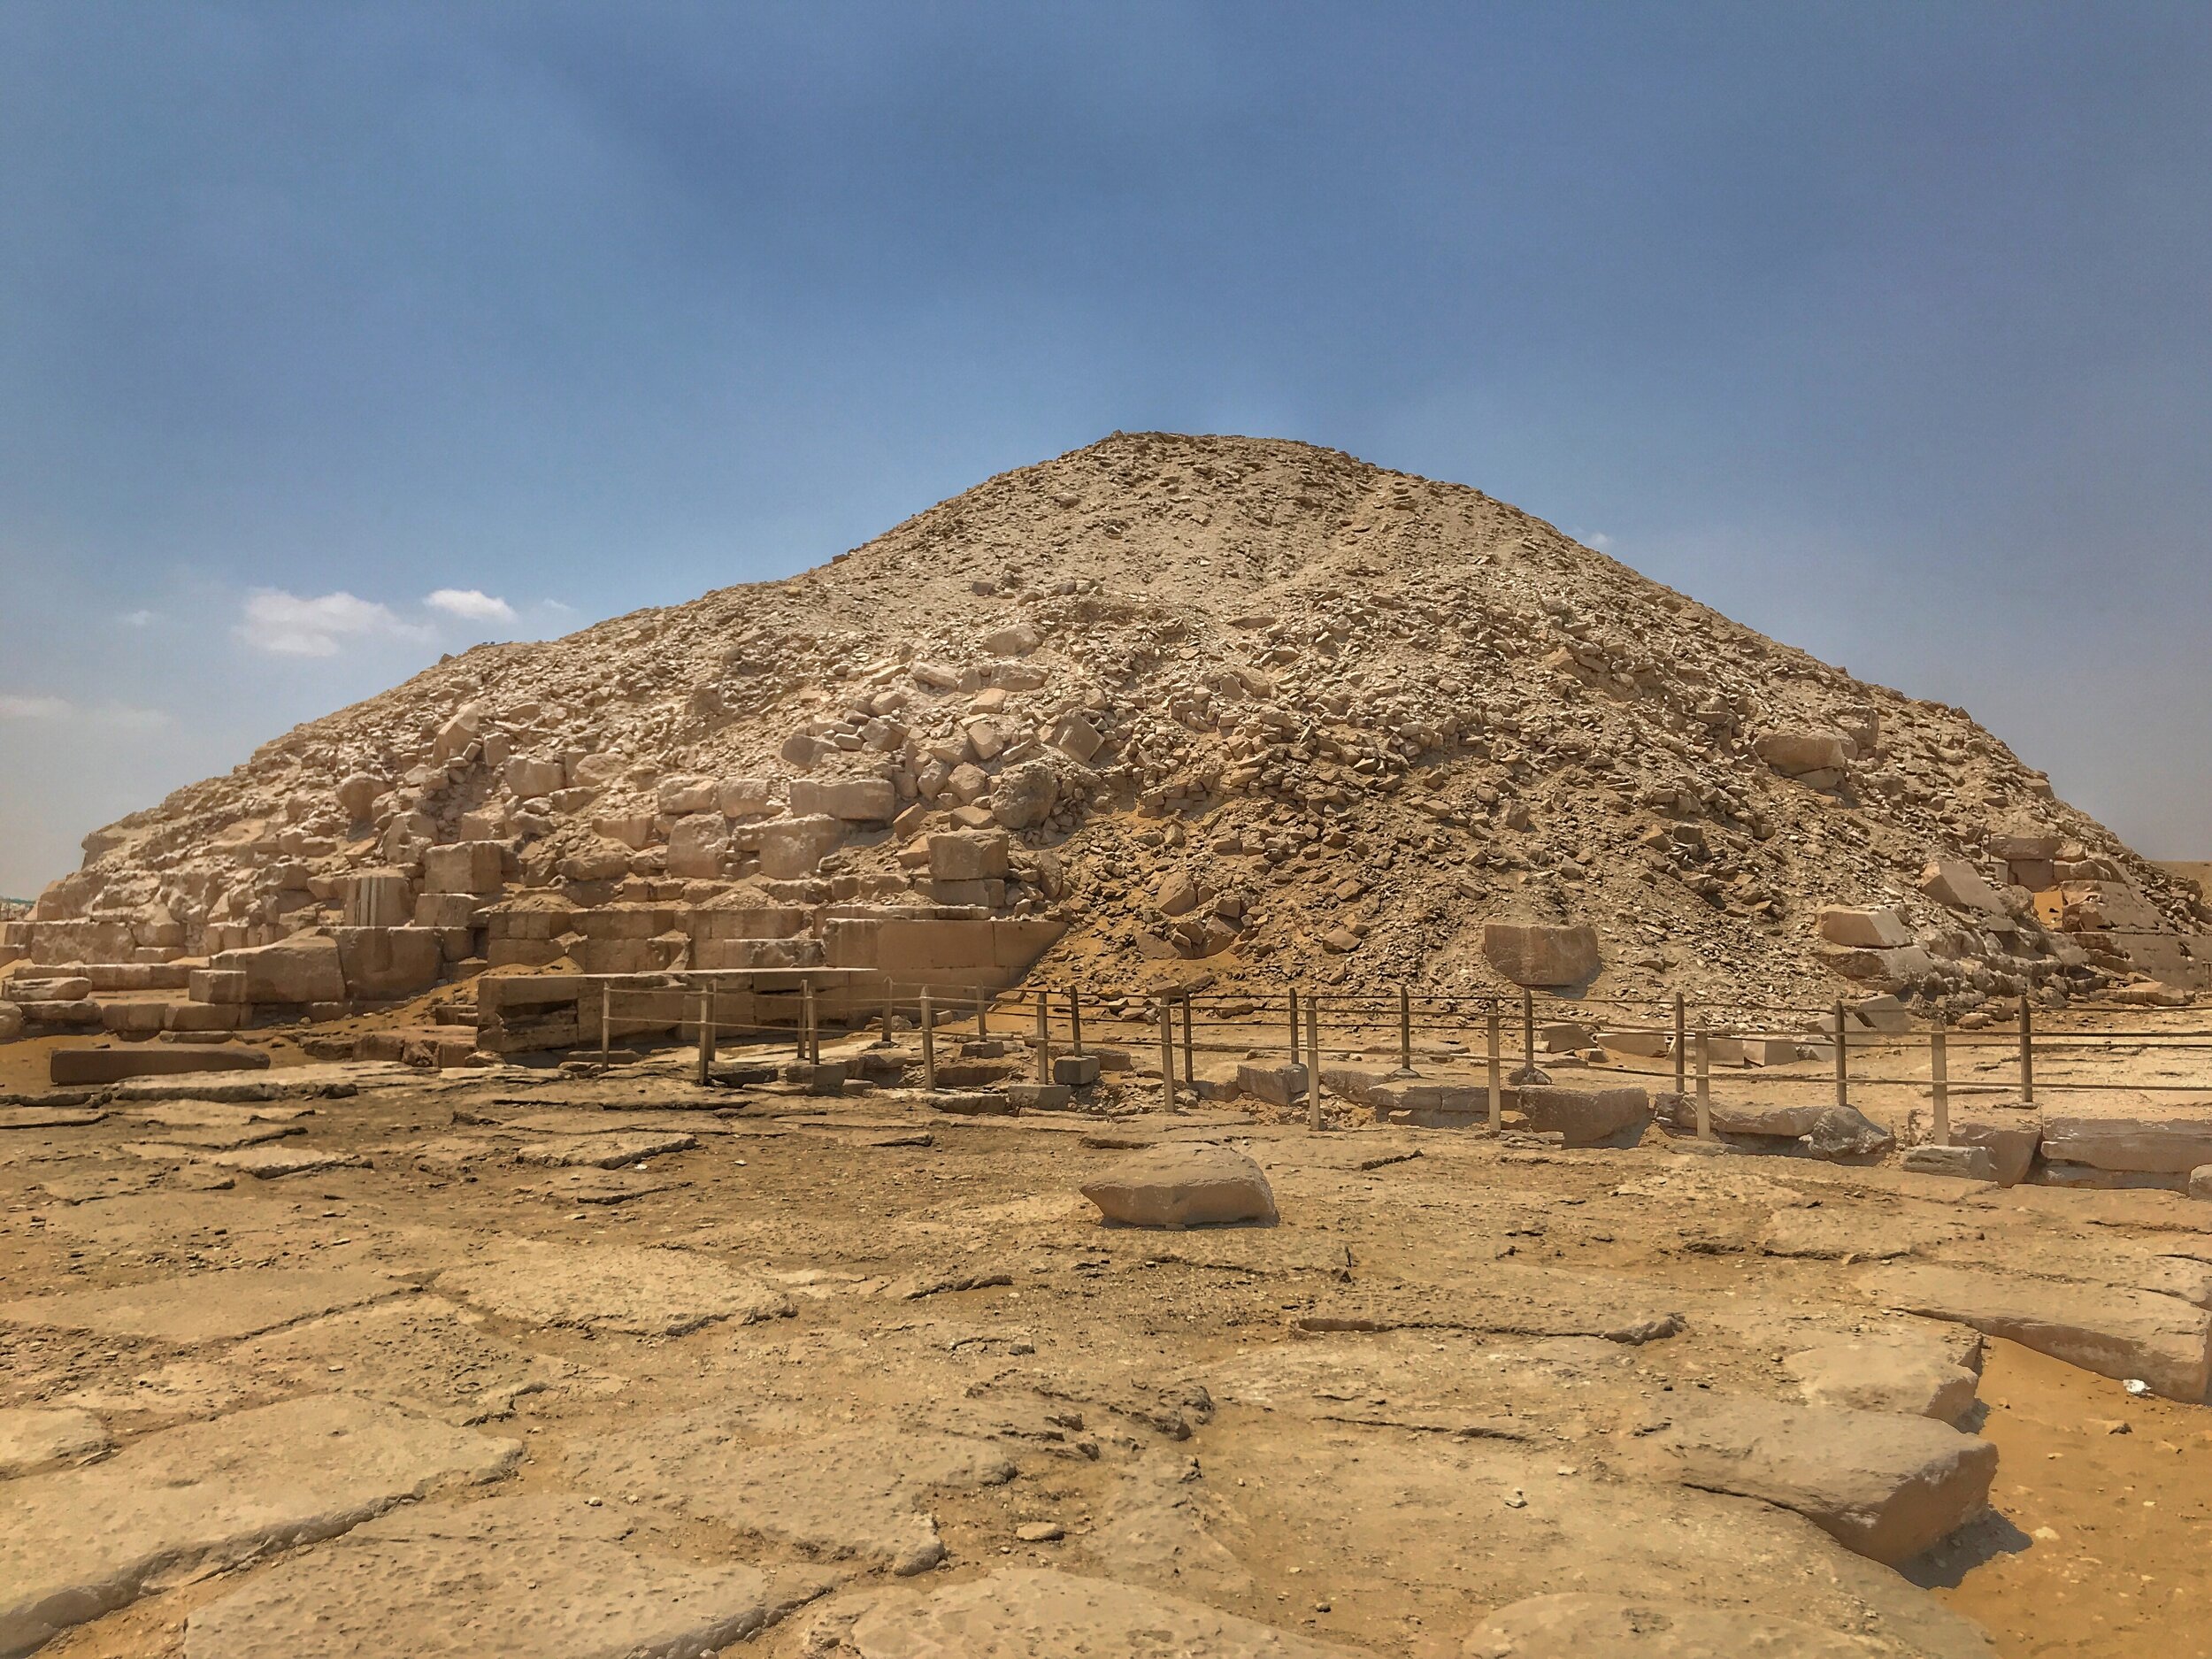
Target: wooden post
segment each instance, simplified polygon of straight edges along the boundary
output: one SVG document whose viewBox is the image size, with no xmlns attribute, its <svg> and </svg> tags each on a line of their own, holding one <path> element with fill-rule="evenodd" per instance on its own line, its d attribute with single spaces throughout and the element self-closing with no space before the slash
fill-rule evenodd
<svg viewBox="0 0 2212 1659">
<path fill-rule="evenodd" d="M 1048 991 L 1041 986 L 1036 992 L 1035 1038 L 1037 1083 L 1048 1085 L 1050 1081 L 1049 1007 Z"/>
<path fill-rule="evenodd" d="M 1678 991 L 1673 997 L 1673 1050 L 1675 1092 L 1678 1096 L 1686 1092 L 1686 1072 L 1687 1062 L 1685 998 Z"/>
<path fill-rule="evenodd" d="M 795 1023 L 795 1059 L 803 1063 L 808 1059 L 808 1026 L 810 1006 L 810 987 L 803 980 L 801 987 L 801 1003 L 799 1015 Z"/>
<path fill-rule="evenodd" d="M 992 999 L 987 990 L 979 987 L 975 994 L 976 1037 L 980 1041 L 987 1037 L 987 1016 Z"/>
<path fill-rule="evenodd" d="M 2031 1007 L 2027 995 L 2023 993 L 2019 1008 L 2019 1061 L 2021 1097 L 2024 1104 L 2032 1104 L 2034 1101 L 2034 1080 Z"/>
<path fill-rule="evenodd" d="M 603 1064 L 610 1059 L 611 1050 L 612 987 L 611 983 L 603 983 L 602 988 L 602 998 L 600 1028 L 600 1055 Z"/>
<path fill-rule="evenodd" d="M 1847 1064 L 1848 1015 L 1843 1002 L 1839 998 L 1833 1008 L 1836 1043 L 1834 1056 L 1834 1094 L 1836 1106 L 1840 1109 L 1848 1109 L 1848 1072 Z"/>
<path fill-rule="evenodd" d="M 819 1035 L 818 1011 L 815 987 L 809 979 L 803 986 L 803 1010 L 806 1042 L 806 1059 L 810 1064 L 819 1064 Z"/>
<path fill-rule="evenodd" d="M 893 1043 L 893 1029 L 895 1015 L 895 986 L 887 976 L 884 992 L 881 1033 L 881 1044 L 887 1047 Z"/>
<path fill-rule="evenodd" d="M 715 1047 L 712 1011 L 712 992 L 710 987 L 703 988 L 700 995 L 700 1008 L 698 1017 L 696 1082 L 702 1087 L 710 1085 Z"/>
<path fill-rule="evenodd" d="M 1947 1059 L 1946 1047 L 1946 1032 L 1940 1023 L 1932 1031 L 1930 1054 L 1934 1144 L 1951 1145 L 1947 1081 Z"/>
<path fill-rule="evenodd" d="M 1195 1093 L 1194 1022 L 1193 1001 L 1187 991 L 1181 999 L 1182 1018 L 1183 1076 L 1186 1086 Z"/>
<path fill-rule="evenodd" d="M 1532 991 L 1524 990 L 1522 1027 L 1524 1052 L 1524 1066 L 1532 1075 L 1535 1070 L 1533 996 Z"/>
<path fill-rule="evenodd" d="M 1289 1056 L 1291 1064 L 1296 1065 L 1301 1060 L 1299 999 L 1297 990 L 1294 986 L 1290 988 L 1288 999 L 1289 1038 Z"/>
<path fill-rule="evenodd" d="M 1701 1141 L 1713 1139 L 1710 1118 L 1710 1033 L 1701 1029 L 1697 1038 L 1696 1099 L 1696 1135 Z"/>
<path fill-rule="evenodd" d="M 1402 983 L 1399 988 L 1400 1070 L 1409 1072 L 1412 1071 L 1411 1018 L 1409 988 Z"/>
<path fill-rule="evenodd" d="M 1068 992 L 1068 1003 L 1071 1029 L 1071 1053 L 1079 1057 L 1083 1053 L 1080 994 L 1079 987 L 1071 986 Z"/>
<path fill-rule="evenodd" d="M 920 992 L 919 1003 L 920 1034 L 925 1088 L 933 1092 L 937 1087 L 933 1028 L 933 1014 L 931 992 L 926 985 Z"/>
<path fill-rule="evenodd" d="M 1161 1067 L 1164 1110 L 1174 1111 L 1176 1100 L 1173 1049 L 1173 1025 L 1171 999 L 1164 992 L 1158 999 L 1158 1018 Z"/>
<path fill-rule="evenodd" d="M 1323 1126 L 1318 1031 L 1320 1015 L 1318 994 L 1310 994 L 1307 1002 L 1307 1057 L 1309 1129 L 1318 1132 Z"/>
<path fill-rule="evenodd" d="M 1502 1102 L 1501 1016 L 1494 1002 L 1487 1014 L 1486 1051 L 1488 1093 L 1488 1126 L 1493 1135 L 1502 1132 Z"/>
</svg>

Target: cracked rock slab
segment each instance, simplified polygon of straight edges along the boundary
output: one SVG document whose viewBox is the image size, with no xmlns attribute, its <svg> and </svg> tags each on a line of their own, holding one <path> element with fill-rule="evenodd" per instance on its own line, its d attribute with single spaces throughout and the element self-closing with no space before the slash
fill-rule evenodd
<svg viewBox="0 0 2212 1659">
<path fill-rule="evenodd" d="M 488 1659 L 690 1659 L 744 1638 L 767 1617 L 767 1580 L 750 1566 L 723 1563 L 697 1564 L 632 1538 L 629 1518 L 567 1494 L 542 1494 L 411 1508 L 370 1522 L 327 1546 L 257 1574 L 237 1592 L 194 1613 L 186 1627 L 186 1659 L 344 1659 L 371 1652 Z"/>
<path fill-rule="evenodd" d="M 626 1245 L 562 1245 L 519 1240 L 492 1247 L 482 1259 L 443 1271 L 435 1281 L 441 1292 L 490 1312 L 534 1325 L 588 1327 L 641 1335 L 675 1335 L 728 1318 L 745 1324 L 792 1314 L 795 1307 L 783 1293 L 715 1260 L 688 1252 Z"/>
<path fill-rule="evenodd" d="M 905 1575 L 927 1570 L 943 1559 L 944 1550 L 926 1502 L 932 1492 L 974 1490 L 1004 1484 L 1018 1473 L 1012 1459 L 986 1440 L 932 1432 L 876 1426 L 749 1445 L 725 1409 L 707 1408 L 656 1419 L 575 1448 L 570 1455 L 578 1479 L 608 1493 L 651 1494 L 685 1512 L 794 1547 L 822 1559 L 858 1559 Z"/>
<path fill-rule="evenodd" d="M 1189 1659 L 1348 1659 L 1363 1650 L 1314 1640 L 1164 1593 L 1047 1570 L 1013 1569 L 941 1590 L 930 1596 L 886 1596 L 856 1618 L 845 1639 L 847 1650 L 863 1659 L 1028 1659 L 1040 1655 L 1172 1655 Z"/>
<path fill-rule="evenodd" d="M 549 1138 L 520 1145 L 514 1155 L 520 1164 L 549 1167 L 590 1167 L 611 1170 L 666 1154 L 695 1148 L 699 1143 L 693 1134 L 670 1132 L 601 1133 Z"/>
<path fill-rule="evenodd" d="M 323 1394 L 148 1435 L 103 1463 L 15 1481 L 0 1508 L 0 1655 L 26 1654 L 69 1627 L 98 1617 L 153 1590 L 199 1578 L 274 1549 L 334 1536 L 395 1504 L 449 1484 L 493 1480 L 511 1470 L 522 1448 L 349 1396 Z"/>
<path fill-rule="evenodd" d="M 97 1419 L 81 1409 L 0 1409 L 0 1479 L 9 1479 L 108 1448 L 111 1438 Z"/>
<path fill-rule="evenodd" d="M 182 1346 L 234 1340 L 411 1291 L 410 1286 L 379 1274 L 362 1271 L 244 1268 L 188 1275 L 135 1286 L 83 1290 L 0 1302 L 0 1323 L 90 1332 L 107 1336 L 146 1338 Z"/>
</svg>

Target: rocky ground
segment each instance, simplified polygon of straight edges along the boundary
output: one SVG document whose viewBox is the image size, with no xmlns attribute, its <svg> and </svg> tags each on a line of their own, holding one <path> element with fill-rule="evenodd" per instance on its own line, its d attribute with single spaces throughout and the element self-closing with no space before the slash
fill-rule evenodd
<svg viewBox="0 0 2212 1659">
<path fill-rule="evenodd" d="M 1358 1125 L 1340 1107 L 1321 1133 L 1256 1106 L 1160 1111 L 1157 1082 L 1102 1087 L 1090 1112 L 961 1117 L 902 1087 L 812 1097 L 776 1084 L 700 1089 L 675 1052 L 604 1072 L 513 1064 L 427 1076 L 396 1066 L 284 1064 L 249 1078 L 139 1079 L 84 1102 L 0 1107 L 0 1651 L 96 1655 L 755 1653 L 827 1659 L 926 1654 L 1981 1655 L 2206 1653 L 2194 1546 L 2212 1445 L 2200 1402 L 2212 1325 L 2212 1205 L 2168 1191 L 2065 1192 L 1700 1148 L 1655 1131 L 1634 1148 L 1564 1150 L 1535 1136 Z M 1167 1230 L 1109 1225 L 1083 1193 L 1133 1158 L 1202 1155 L 1264 1171 L 1276 1223 Z"/>
</svg>

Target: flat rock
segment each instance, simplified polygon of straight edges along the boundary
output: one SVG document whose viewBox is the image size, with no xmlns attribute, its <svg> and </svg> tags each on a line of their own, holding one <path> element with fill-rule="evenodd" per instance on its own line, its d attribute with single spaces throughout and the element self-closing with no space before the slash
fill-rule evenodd
<svg viewBox="0 0 2212 1659">
<path fill-rule="evenodd" d="M 1957 1363 L 1937 1344 L 1896 1338 L 1864 1336 L 1836 1339 L 1786 1355 L 1783 1363 L 1809 1403 L 1855 1410 L 1919 1415 L 1954 1425 L 1975 1403 L 1979 1379 L 1975 1371 Z"/>
<path fill-rule="evenodd" d="M 526 1143 L 518 1148 L 515 1156 L 522 1164 L 552 1167 L 592 1167 L 611 1170 L 666 1154 L 695 1148 L 699 1144 L 695 1136 L 687 1133 L 662 1132 L 633 1132 L 588 1134 L 545 1139 Z"/>
<path fill-rule="evenodd" d="M 144 1164 L 81 1160 L 41 1176 L 40 1191 L 66 1204 L 77 1204 L 145 1192 L 163 1178 L 162 1171 L 147 1167 Z"/>
<path fill-rule="evenodd" d="M 1924 1417 L 1780 1403 L 1749 1395 L 1710 1396 L 1698 1401 L 1678 1396 L 1670 1406 L 1671 1425 L 1649 1437 L 1645 1447 L 1671 1463 L 1676 1477 L 1689 1486 L 1772 1502 L 1801 1514 L 1855 1553 L 1893 1565 L 1923 1553 L 1983 1509 L 1998 1462 L 1995 1446 Z"/>
<path fill-rule="evenodd" d="M 540 1325 L 576 1325 L 645 1335 L 674 1335 L 727 1318 L 748 1324 L 795 1312 L 794 1304 L 781 1292 L 709 1257 L 685 1251 L 609 1244 L 564 1245 L 511 1239 L 489 1247 L 476 1260 L 443 1271 L 435 1281 L 441 1292 L 496 1314 Z"/>
<path fill-rule="evenodd" d="M 180 1346 L 236 1340 L 314 1317 L 409 1292 L 408 1284 L 366 1271 L 241 1268 L 169 1278 L 134 1286 L 73 1291 L 0 1303 L 0 1323 L 94 1332 L 104 1335 L 148 1338 Z"/>
<path fill-rule="evenodd" d="M 78 1108 L 29 1106 L 0 1106 L 0 1130 L 87 1126 L 99 1123 L 107 1116 L 104 1110 L 94 1108 Z"/>
<path fill-rule="evenodd" d="M 182 1046 L 137 1042 L 115 1048 L 58 1048 L 50 1055 L 50 1079 L 56 1085 L 117 1083 L 129 1079 L 267 1070 L 272 1063 L 266 1051 L 241 1044 Z"/>
<path fill-rule="evenodd" d="M 1862 1290 L 1883 1306 L 1970 1326 L 1986 1336 L 2002 1337 L 2101 1376 L 2142 1379 L 2165 1398 L 2201 1402 L 2212 1374 L 2212 1316 L 2175 1297 L 2107 1285 L 2027 1278 L 1978 1269 L 1915 1265 L 1873 1270 L 1860 1278 Z"/>
<path fill-rule="evenodd" d="M 1760 1235 L 1760 1248 L 1765 1255 L 1797 1258 L 1880 1260 L 1918 1254 L 1933 1247 L 1967 1236 L 1966 1226 L 1934 1217 L 1888 1213 L 1868 1207 L 1824 1206 L 1788 1208 L 1776 1211 Z"/>
<path fill-rule="evenodd" d="M 102 1463 L 12 1482 L 0 1510 L 0 1654 L 25 1654 L 65 1629 L 129 1603 L 150 1589 L 221 1570 L 271 1549 L 329 1538 L 396 1504 L 449 1484 L 493 1480 L 511 1470 L 522 1448 L 350 1396 L 320 1394 L 148 1435 Z"/>
<path fill-rule="evenodd" d="M 1363 1650 L 1313 1640 L 1165 1593 L 1041 1569 L 1010 1569 L 921 1596 L 884 1596 L 854 1623 L 846 1640 L 860 1659 L 923 1659 L 957 1655 L 962 1659 L 1035 1659 L 1035 1655 L 1188 1655 L 1192 1659 L 1345 1659 Z"/>
<path fill-rule="evenodd" d="M 1132 1154 L 1087 1179 L 1079 1188 L 1109 1221 L 1129 1225 L 1171 1228 L 1243 1222 L 1274 1223 L 1278 1218 L 1271 1189 L 1261 1167 L 1247 1155 L 1218 1143 L 1164 1142 Z"/>
<path fill-rule="evenodd" d="M 978 1438 L 885 1427 L 845 1430 L 798 1438 L 779 1433 L 769 1443 L 748 1443 L 729 1409 L 715 1406 L 645 1421 L 630 1429 L 571 1448 L 570 1460 L 577 1479 L 607 1492 L 650 1493 L 681 1510 L 829 1559 L 859 1560 L 903 1575 L 926 1571 L 944 1559 L 944 1548 L 926 1503 L 933 1491 L 967 1491 L 1000 1485 L 1014 1478 L 1017 1467 L 1001 1448 Z"/>
<path fill-rule="evenodd" d="M 1520 1087 L 1516 1090 L 1515 1103 L 1532 1128 L 1540 1133 L 1559 1133 L 1568 1146 L 1633 1145 L 1653 1119 L 1650 1096 L 1640 1087 L 1590 1090 L 1557 1087 Z"/>
<path fill-rule="evenodd" d="M 324 1548 L 288 1558 L 257 1574 L 237 1591 L 192 1613 L 186 1627 L 186 1659 L 347 1659 L 367 1653 L 550 1659 L 611 1659 L 706 1654 L 752 1633 L 767 1618 L 767 1582 L 755 1568 L 732 1563 L 697 1563 L 632 1538 L 631 1518 L 565 1494 L 530 1494 L 467 1504 L 435 1503 L 399 1510 L 367 1523 Z"/>
<path fill-rule="evenodd" d="M 1630 1596 L 1588 1593 L 1536 1595 L 1499 1609 L 1468 1635 L 1460 1651 L 1462 1659 L 1866 1659 L 1869 1650 L 1861 1640 L 1760 1609 L 1704 1607 L 1665 1595 Z"/>
<path fill-rule="evenodd" d="M 1401 1329 L 1441 1329 L 1545 1337 L 1594 1336 L 1632 1346 L 1674 1336 L 1686 1328 L 1678 1294 L 1664 1285 L 1620 1276 L 1577 1273 L 1502 1262 L 1487 1264 L 1479 1277 L 1440 1286 L 1328 1287 L 1315 1295 L 1311 1310 L 1294 1317 L 1293 1328 L 1303 1332 L 1369 1332 Z"/>
<path fill-rule="evenodd" d="M 10 1479 L 107 1448 L 112 1442 L 99 1420 L 81 1409 L 0 1409 L 0 1479 Z"/>
<path fill-rule="evenodd" d="M 2204 1116 L 2154 1118 L 2046 1114 L 2042 1121 L 2041 1150 L 2045 1159 L 2119 1172 L 2139 1172 L 2185 1176 L 2193 1169 L 2212 1162 L 2212 1119 Z"/>
<path fill-rule="evenodd" d="M 574 1171 L 562 1178 L 521 1189 L 529 1195 L 553 1202 L 599 1205 L 614 1204 L 680 1188 L 689 1184 L 683 1180 L 630 1169 L 605 1170 L 593 1167 Z"/>
<path fill-rule="evenodd" d="M 274 1145 L 264 1145 L 209 1154 L 196 1160 L 222 1169 L 265 1179 L 339 1168 L 367 1167 L 366 1158 L 333 1149 Z"/>
<path fill-rule="evenodd" d="M 227 1151 L 260 1145 L 305 1133 L 305 1125 L 293 1124 L 243 1123 L 226 1125 L 165 1127 L 159 1137 L 157 1144 L 177 1148 L 180 1156 L 204 1151 Z"/>
</svg>

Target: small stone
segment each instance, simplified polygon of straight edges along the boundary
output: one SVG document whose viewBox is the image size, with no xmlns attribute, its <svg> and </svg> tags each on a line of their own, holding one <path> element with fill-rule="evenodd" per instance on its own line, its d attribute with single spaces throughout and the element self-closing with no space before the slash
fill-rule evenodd
<svg viewBox="0 0 2212 1659">
<path fill-rule="evenodd" d="M 1016 1536 L 1021 1542 L 1038 1543 L 1059 1540 L 1064 1537 L 1064 1529 L 1059 1523 L 1051 1521 L 1036 1521 L 1022 1524 L 1017 1528 Z"/>
</svg>

